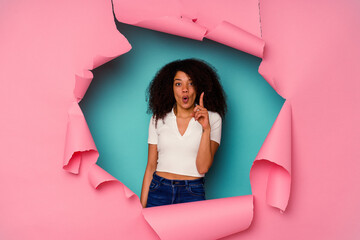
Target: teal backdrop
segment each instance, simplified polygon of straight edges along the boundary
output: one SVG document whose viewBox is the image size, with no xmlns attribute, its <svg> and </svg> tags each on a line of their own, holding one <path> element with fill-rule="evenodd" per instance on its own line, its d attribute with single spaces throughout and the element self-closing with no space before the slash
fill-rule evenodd
<svg viewBox="0 0 360 240">
<path fill-rule="evenodd" d="M 258 72 L 261 59 L 245 53 L 206 39 L 202 42 L 123 24 L 117 22 L 117 28 L 128 40 L 133 47 L 129 52 L 93 70 L 94 78 L 80 105 L 83 111 L 100 155 L 97 164 L 119 180 L 140 197 L 142 182 L 147 160 L 147 139 L 149 122 L 151 115 L 147 113 L 147 103 L 145 99 L 146 88 L 157 71 L 168 62 L 175 60 L 195 57 L 205 60 L 216 68 L 227 96 L 228 112 L 223 122 L 222 140 L 213 165 L 206 175 L 206 198 L 210 199 L 252 194 L 248 175 L 253 161 L 273 124 L 285 100 L 279 96 Z"/>
</svg>

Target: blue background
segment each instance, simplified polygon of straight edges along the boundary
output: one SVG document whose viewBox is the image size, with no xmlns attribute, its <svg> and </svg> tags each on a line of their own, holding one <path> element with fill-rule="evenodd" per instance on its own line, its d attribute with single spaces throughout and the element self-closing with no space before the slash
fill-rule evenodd
<svg viewBox="0 0 360 240">
<path fill-rule="evenodd" d="M 222 140 L 213 165 L 206 175 L 206 198 L 210 199 L 252 194 L 249 178 L 249 173 L 252 163 L 278 114 L 285 100 L 280 97 L 262 77 L 258 72 L 261 59 L 245 53 L 206 39 L 202 42 L 123 24 L 117 23 L 118 30 L 126 37 L 132 46 L 131 51 L 93 70 L 94 78 L 88 90 L 80 104 L 85 116 L 99 153 L 98 165 L 122 182 L 136 194 L 140 197 L 143 177 L 147 162 L 147 139 L 149 122 L 151 115 L 146 113 L 148 104 L 145 100 L 145 92 L 149 83 L 159 69 L 167 63 L 174 60 L 194 57 L 205 60 L 216 68 L 227 96 L 228 112 L 223 123 Z"/>
</svg>

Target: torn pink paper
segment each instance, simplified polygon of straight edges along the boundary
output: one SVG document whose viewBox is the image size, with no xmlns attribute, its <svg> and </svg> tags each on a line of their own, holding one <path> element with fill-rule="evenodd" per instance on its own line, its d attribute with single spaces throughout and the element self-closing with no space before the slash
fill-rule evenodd
<svg viewBox="0 0 360 240">
<path fill-rule="evenodd" d="M 103 169 L 96 164 L 93 164 L 90 169 L 89 174 L 89 181 L 90 183 L 95 189 L 99 187 L 100 184 L 107 182 L 113 181 L 117 181 L 117 179 L 112 176 Z"/>
<path fill-rule="evenodd" d="M 248 53 L 258 57 L 262 58 L 263 54 L 263 50 L 265 43 L 262 39 L 255 36 L 228 22 L 224 21 L 215 28 L 207 33 L 205 37 L 212 40 L 223 44 L 228 46 Z"/>
<path fill-rule="evenodd" d="M 212 40 L 259 57 L 262 57 L 263 48 L 265 43 L 260 36 L 260 21 L 258 5 L 258 1 L 231 1 L 227 6 L 218 1 L 209 1 L 205 2 L 199 1 L 194 1 L 190 3 L 186 1 L 167 1 L 163 0 L 150 2 L 151 8 L 145 10 L 141 0 L 133 1 L 129 3 L 123 0 L 114 0 L 114 9 L 117 20 L 121 22 L 150 29 L 193 39 L 197 40 L 201 40 L 205 37 Z M 227 11 L 229 6 L 240 11 L 229 15 L 229 11 Z M 131 10 L 136 8 L 135 15 Z M 208 14 L 215 11 L 218 14 Z M 191 3 L 193 8 L 188 10 Z M 239 18 L 239 15 L 244 17 Z"/>
<path fill-rule="evenodd" d="M 98 189 L 100 185 L 109 182 L 117 182 L 123 188 L 126 198 L 131 198 L 132 196 L 136 196 L 134 193 L 123 184 L 110 174 L 100 167 L 99 167 L 96 163 L 92 165 L 89 171 L 88 177 L 90 183 L 94 189 Z"/>
<path fill-rule="evenodd" d="M 86 92 L 93 78 L 93 75 L 91 71 L 85 70 L 84 70 L 82 75 L 81 76 L 75 75 L 75 82 L 74 95 L 78 103 L 81 99 L 82 99 Z"/>
<path fill-rule="evenodd" d="M 68 116 L 68 122 L 67 126 L 65 146 L 64 163 L 64 169 L 72 173 L 77 174 L 79 173 L 80 164 L 81 160 L 81 152 L 88 151 L 97 151 L 96 147 L 87 124 L 84 116 L 77 102 L 73 102 L 69 109 Z"/>
<path fill-rule="evenodd" d="M 261 38 L 260 18 L 259 9 L 259 2 L 252 0 L 244 0 L 240 1 L 236 0 L 228 0 L 225 2 L 221 0 L 213 0 L 205 2 L 201 0 L 182 0 L 179 2 L 188 7 L 182 9 L 181 14 L 191 14 L 195 15 L 196 19 L 196 23 L 207 28 L 210 31 L 220 25 L 224 21 L 232 24 L 242 29 L 250 34 L 255 36 Z"/>
<path fill-rule="evenodd" d="M 196 23 L 207 28 L 207 32 L 205 37 L 212 40 L 228 46 L 248 53 L 261 58 L 263 57 L 263 50 L 265 43 L 261 37 L 261 32 L 259 8 L 258 2 L 253 0 L 238 1 L 234 0 L 227 1 L 224 5 L 222 1 L 216 0 L 218 1 L 209 1 L 205 2 L 201 1 L 197 1 L 197 18 Z M 217 13 L 215 14 L 208 14 L 210 13 Z"/>
<path fill-rule="evenodd" d="M 78 39 L 72 44 L 74 49 L 74 54 L 77 58 L 78 62 L 74 61 L 75 71 L 75 84 L 73 92 L 74 96 L 74 101 L 68 111 L 68 128 L 66 132 L 65 150 L 64 157 L 64 169 L 70 172 L 78 174 L 81 160 L 81 152 L 88 151 L 97 151 L 97 150 L 84 116 L 78 104 L 85 94 L 92 80 L 93 76 L 91 70 L 127 52 L 131 49 L 131 46 L 127 40 L 120 34 L 121 38 L 120 38 L 112 33 L 110 34 L 107 29 L 102 27 L 101 30 L 105 36 L 107 35 L 110 37 L 105 41 L 119 40 L 119 44 L 109 43 L 105 42 L 100 53 L 93 49 L 100 48 L 90 41 L 87 45 L 78 46 Z M 87 53 L 84 49 L 89 51 Z"/>
<path fill-rule="evenodd" d="M 210 239 L 219 239 L 244 230 L 250 226 L 253 216 L 253 198 L 251 194 L 246 196 L 233 197 L 188 203 L 146 208 L 143 210 L 144 216 L 158 234 L 161 239 L 170 239 L 174 240 L 191 239 L 205 240 Z"/>
<path fill-rule="evenodd" d="M 145 4 L 140 0 L 130 2 L 125 0 L 117 0 L 113 2 L 114 4 L 114 10 L 117 20 L 121 22 L 141 27 L 176 35 L 197 40 L 202 40 L 207 29 L 196 24 L 190 19 L 182 17 L 180 11 L 180 5 L 179 1 L 168 1 L 164 0 L 156 1 L 151 1 Z M 151 8 L 147 7 L 151 4 Z"/>
<path fill-rule="evenodd" d="M 159 18 L 146 20 L 139 22 L 133 25 L 137 26 L 167 33 L 180 36 L 197 40 L 202 40 L 206 32 L 206 28 L 198 25 L 188 19 L 184 18 L 177 18 L 170 16 L 164 16 Z"/>
<path fill-rule="evenodd" d="M 291 146 L 292 142 L 291 137 L 291 107 L 289 101 L 286 100 L 281 110 L 270 131 L 254 161 L 253 165 L 257 164 L 257 161 L 266 160 L 275 164 L 271 169 L 268 177 L 266 194 L 267 202 L 270 205 L 285 211 L 290 194 L 291 174 Z"/>
</svg>

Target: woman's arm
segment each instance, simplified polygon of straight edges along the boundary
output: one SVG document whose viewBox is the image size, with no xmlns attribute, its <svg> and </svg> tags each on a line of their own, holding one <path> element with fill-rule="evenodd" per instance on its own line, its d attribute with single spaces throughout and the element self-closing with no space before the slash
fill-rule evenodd
<svg viewBox="0 0 360 240">
<path fill-rule="evenodd" d="M 194 108 L 194 116 L 197 121 L 202 125 L 203 131 L 196 160 L 196 165 L 197 169 L 200 174 L 205 174 L 210 168 L 213 162 L 214 156 L 219 146 L 217 142 L 210 140 L 211 129 L 208 112 L 204 105 L 203 101 L 204 93 L 200 94 L 200 104 Z"/>
<path fill-rule="evenodd" d="M 213 162 L 214 156 L 219 146 L 217 142 L 210 140 L 210 133 L 211 129 L 204 129 L 203 132 L 200 143 L 196 161 L 196 165 L 197 169 L 200 174 L 205 174 L 210 168 Z"/>
<path fill-rule="evenodd" d="M 148 144 L 148 161 L 145 172 L 143 180 L 140 201 L 144 209 L 146 207 L 148 196 L 149 188 L 152 178 L 152 176 L 156 169 L 157 165 L 158 154 L 157 149 L 157 145 L 155 144 Z"/>
</svg>

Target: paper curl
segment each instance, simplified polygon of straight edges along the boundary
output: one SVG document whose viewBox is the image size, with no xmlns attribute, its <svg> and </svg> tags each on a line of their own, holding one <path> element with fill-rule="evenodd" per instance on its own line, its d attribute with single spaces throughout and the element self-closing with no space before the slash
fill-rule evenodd
<svg viewBox="0 0 360 240">
<path fill-rule="evenodd" d="M 223 44 L 228 46 L 248 53 L 261 58 L 263 57 L 263 49 L 266 43 L 260 38 L 226 21 L 224 21 L 212 30 L 207 33 L 205 37 L 212 40 Z"/>
<path fill-rule="evenodd" d="M 77 101 L 78 102 L 82 101 L 81 100 L 84 96 L 93 78 L 93 76 L 92 72 L 88 70 L 84 70 L 82 75 L 75 75 L 75 82 L 74 95 Z"/>
<path fill-rule="evenodd" d="M 291 106 L 290 101 L 286 100 L 281 110 L 270 131 L 254 161 L 251 171 L 253 171 L 254 166 L 260 161 L 268 161 L 274 164 L 271 167 L 268 177 L 266 195 L 266 200 L 268 204 L 281 210 L 285 211 L 290 194 L 291 176 L 291 143 L 292 145 L 291 126 Z M 252 184 L 252 188 L 254 188 L 253 183 Z"/>
<path fill-rule="evenodd" d="M 96 164 L 93 164 L 90 169 L 88 176 L 89 181 L 91 185 L 92 185 L 94 189 L 98 189 L 100 186 L 101 185 L 110 182 L 116 182 L 120 184 L 124 191 L 124 193 L 127 198 L 131 198 L 132 196 L 136 196 L 134 193 L 123 184 L 114 177 L 107 172 Z"/>
<path fill-rule="evenodd" d="M 145 218 L 157 233 L 161 239 L 170 239 L 174 240 L 191 239 L 205 240 L 210 239 L 218 239 L 245 230 L 250 226 L 253 216 L 253 195 L 233 197 L 180 204 L 169 205 L 158 207 L 144 208 L 143 213 Z"/>
<path fill-rule="evenodd" d="M 150 3 L 153 7 L 149 8 L 141 1 L 132 1 L 118 0 L 114 2 L 114 12 L 118 21 L 128 24 L 171 34 L 197 40 L 202 40 L 207 29 L 195 23 L 190 19 L 181 15 L 180 9 L 180 3 L 176 1 L 153 1 Z"/>
<path fill-rule="evenodd" d="M 194 3 L 194 9 L 190 10 L 186 9 L 188 3 L 179 1 L 151 1 L 152 8 L 148 8 L 144 9 L 142 1 L 133 1 L 130 3 L 124 0 L 116 0 L 114 3 L 114 10 L 117 20 L 123 23 L 150 29 L 197 40 L 201 40 L 205 37 L 212 40 L 228 46 L 248 53 L 258 57 L 262 58 L 263 49 L 265 44 L 263 40 L 252 32 L 260 32 L 253 28 L 259 28 L 259 23 L 251 26 L 252 31 L 246 30 L 238 25 L 233 19 L 227 20 L 226 11 L 221 5 L 218 5 L 217 14 L 221 20 L 214 25 L 214 21 L 210 18 L 206 8 L 199 2 Z M 249 4 L 253 10 L 254 8 L 258 11 L 257 2 L 253 1 L 251 4 L 247 3 L 243 4 L 234 2 L 235 6 L 241 9 L 248 9 Z M 260 13 L 255 12 L 258 17 Z M 200 19 L 197 18 L 199 14 Z"/>
<path fill-rule="evenodd" d="M 68 171 L 75 174 L 79 173 L 81 158 L 82 160 L 82 152 L 89 151 L 97 151 L 96 147 L 87 124 L 84 116 L 77 102 L 73 102 L 69 108 L 68 115 L 68 122 L 66 134 L 63 168 Z"/>
</svg>

